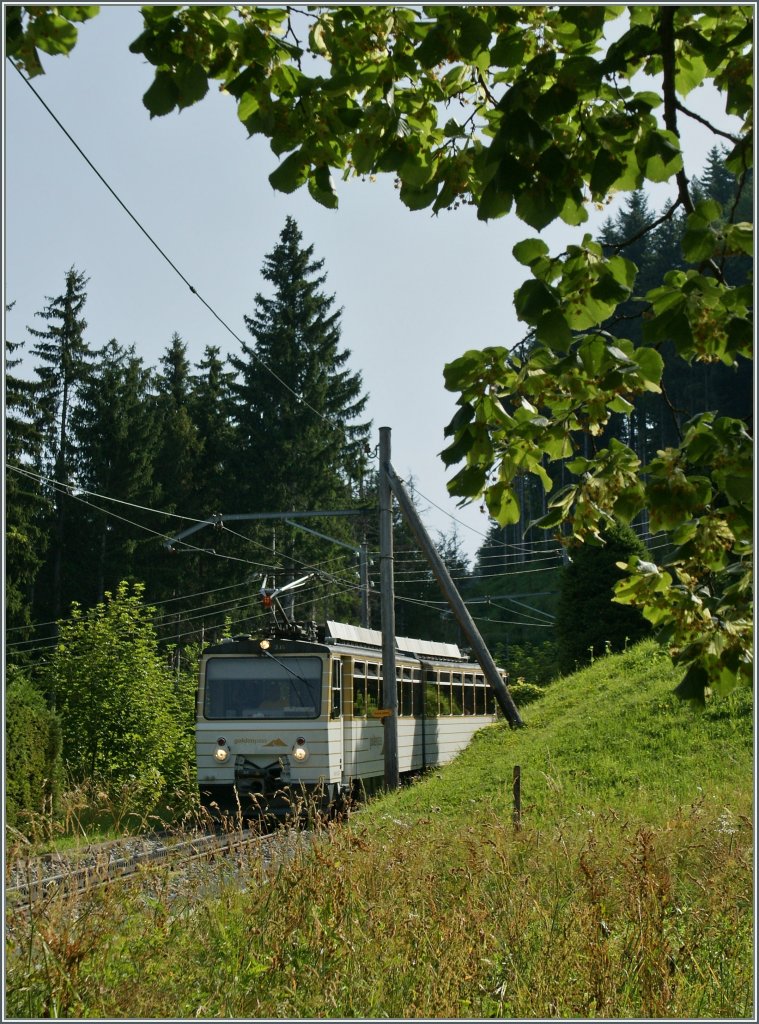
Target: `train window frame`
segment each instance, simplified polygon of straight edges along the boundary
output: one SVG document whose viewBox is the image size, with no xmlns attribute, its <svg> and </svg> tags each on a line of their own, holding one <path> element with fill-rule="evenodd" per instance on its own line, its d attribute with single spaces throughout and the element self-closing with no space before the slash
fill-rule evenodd
<svg viewBox="0 0 759 1024">
<path fill-rule="evenodd" d="M 459 671 L 451 674 L 451 715 L 456 717 L 463 716 L 464 700 L 464 689 L 465 679 Z"/>
<path fill-rule="evenodd" d="M 319 719 L 323 713 L 324 685 L 324 659 L 316 655 L 306 655 L 287 659 L 288 664 L 272 659 L 278 668 L 272 669 L 267 659 L 245 655 L 226 656 L 214 654 L 205 659 L 202 669 L 202 718 L 206 721 L 294 721 Z M 314 700 L 298 704 L 280 705 L 271 702 L 275 694 L 303 697 L 303 693 L 296 693 L 305 684 L 305 693 Z M 293 690 L 287 675 L 300 680 L 300 686 Z M 272 676 L 254 671 L 264 665 Z"/>
<path fill-rule="evenodd" d="M 370 716 L 373 711 L 378 710 L 382 707 L 383 692 L 381 666 L 376 662 L 367 662 L 366 687 L 366 714 Z"/>
<path fill-rule="evenodd" d="M 367 714 L 366 666 L 365 662 L 361 661 L 354 661 L 352 677 L 353 681 L 353 718 L 365 718 Z"/>
<path fill-rule="evenodd" d="M 412 695 L 412 717 L 423 717 L 424 713 L 424 707 L 422 699 L 423 688 L 422 687 L 422 669 L 414 669 L 412 672 L 411 689 Z"/>
<path fill-rule="evenodd" d="M 486 708 L 487 704 L 486 700 L 485 685 L 484 678 L 481 683 L 476 677 L 474 686 L 475 692 L 475 714 L 482 716 L 486 714 Z"/>
<path fill-rule="evenodd" d="M 342 662 L 338 659 L 333 659 L 331 663 L 330 676 L 330 692 L 331 696 L 330 713 L 331 720 L 342 718 L 343 712 Z"/>
<path fill-rule="evenodd" d="M 456 673 L 446 672 L 440 672 L 438 688 L 439 690 L 439 717 L 452 717 L 452 693 L 453 677 Z"/>
<path fill-rule="evenodd" d="M 433 668 L 425 670 L 424 686 L 423 691 L 423 708 L 424 717 L 431 718 L 435 718 L 439 717 L 439 688 L 438 671 Z"/>
<path fill-rule="evenodd" d="M 400 672 L 400 688 L 398 706 L 398 712 L 399 716 L 409 717 L 413 716 L 412 669 L 410 666 L 402 666 Z"/>
</svg>

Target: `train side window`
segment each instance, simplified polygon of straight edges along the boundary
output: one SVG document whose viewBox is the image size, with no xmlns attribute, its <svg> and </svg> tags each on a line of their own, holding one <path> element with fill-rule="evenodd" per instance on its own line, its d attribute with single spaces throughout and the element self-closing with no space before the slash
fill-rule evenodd
<svg viewBox="0 0 759 1024">
<path fill-rule="evenodd" d="M 439 715 L 444 716 L 448 716 L 452 713 L 451 708 L 451 674 L 448 672 L 439 672 Z"/>
<path fill-rule="evenodd" d="M 342 713 L 342 666 L 341 661 L 333 660 L 331 670 L 331 718 L 335 719 L 341 717 Z"/>
<path fill-rule="evenodd" d="M 461 673 L 453 673 L 452 680 L 451 714 L 458 716 L 463 715 L 464 700 Z M 467 681 L 471 678 L 467 675 Z"/>
<path fill-rule="evenodd" d="M 466 673 L 463 678 L 462 714 L 469 715 L 474 713 L 475 700 L 474 689 L 475 682 L 473 673 Z"/>
<path fill-rule="evenodd" d="M 496 705 L 495 696 L 490 685 L 485 685 L 485 704 L 486 714 L 493 715 L 496 713 Z"/>
<path fill-rule="evenodd" d="M 367 714 L 381 707 L 381 688 L 379 674 L 379 666 L 375 663 L 368 663 L 367 668 Z"/>
<path fill-rule="evenodd" d="M 438 717 L 439 703 L 439 698 L 437 680 L 437 672 L 433 670 L 428 670 L 425 675 L 424 704 L 424 713 L 426 717 Z"/>
<path fill-rule="evenodd" d="M 479 682 L 479 679 L 474 689 L 474 696 L 475 704 L 474 706 L 475 714 L 480 715 L 485 715 L 485 682 Z"/>
<path fill-rule="evenodd" d="M 464 690 L 464 715 L 475 715 L 475 695 L 474 678 L 471 674 L 466 676 L 467 684 Z"/>
<path fill-rule="evenodd" d="M 367 696 L 366 692 L 365 663 L 361 662 L 355 662 L 353 676 L 353 711 L 354 717 L 364 717 L 366 713 Z"/>
<path fill-rule="evenodd" d="M 422 689 L 421 682 L 422 674 L 420 669 L 414 669 L 412 675 L 412 682 L 411 686 L 412 694 L 412 715 L 419 716 L 423 714 L 422 699 Z"/>
<path fill-rule="evenodd" d="M 488 715 L 494 715 L 496 706 L 494 694 L 492 688 L 482 675 L 476 675 L 476 683 L 482 686 L 483 690 L 484 713 Z"/>
<path fill-rule="evenodd" d="M 400 700 L 400 714 L 407 716 L 411 716 L 413 712 L 412 683 L 412 669 L 404 667 L 402 670 L 402 678 Z"/>
</svg>

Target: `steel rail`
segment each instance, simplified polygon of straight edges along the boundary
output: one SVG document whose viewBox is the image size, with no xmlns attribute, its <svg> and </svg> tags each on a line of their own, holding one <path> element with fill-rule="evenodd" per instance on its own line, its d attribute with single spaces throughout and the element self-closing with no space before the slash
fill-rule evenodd
<svg viewBox="0 0 759 1024">
<path fill-rule="evenodd" d="M 78 892 L 128 878 L 136 874 L 139 868 L 154 863 L 169 863 L 176 866 L 219 853 L 231 853 L 238 849 L 258 843 L 263 844 L 275 838 L 276 832 L 266 835 L 248 830 L 220 835 L 210 834 L 110 861 L 75 867 L 58 874 L 29 878 L 25 883 L 5 887 L 6 909 L 21 911 L 30 909 L 35 902 L 55 894 Z M 30 871 L 33 864 L 44 862 L 44 857 L 26 861 L 25 869 Z M 14 902 L 14 896 L 21 896 L 21 902 Z"/>
</svg>

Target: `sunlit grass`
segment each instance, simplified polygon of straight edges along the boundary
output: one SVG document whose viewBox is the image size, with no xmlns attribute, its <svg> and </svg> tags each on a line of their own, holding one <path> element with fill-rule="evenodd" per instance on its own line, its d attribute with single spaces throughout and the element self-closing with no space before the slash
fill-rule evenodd
<svg viewBox="0 0 759 1024">
<path fill-rule="evenodd" d="M 653 643 L 648 643 L 550 686 L 544 698 L 524 709 L 525 730 L 497 726 L 484 731 L 455 763 L 390 796 L 374 801 L 344 827 L 326 829 L 313 849 L 297 853 L 269 879 L 253 857 L 236 874 L 197 875 L 193 889 L 175 897 L 169 875 L 159 870 L 147 872 L 143 884 L 46 907 L 32 923 L 12 921 L 8 971 L 9 1011 L 20 1016 L 317 1018 L 358 1017 L 751 1017 L 753 1007 L 752 730 L 751 701 L 745 694 L 698 712 L 671 696 L 678 677 Z M 512 824 L 512 774 L 515 763 L 522 769 L 522 827 Z"/>
</svg>

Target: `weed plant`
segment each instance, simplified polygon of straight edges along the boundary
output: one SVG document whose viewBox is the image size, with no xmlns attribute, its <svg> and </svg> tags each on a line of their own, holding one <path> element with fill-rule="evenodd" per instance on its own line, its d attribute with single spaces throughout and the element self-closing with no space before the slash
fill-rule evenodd
<svg viewBox="0 0 759 1024">
<path fill-rule="evenodd" d="M 752 702 L 744 693 L 697 711 L 671 695 L 678 676 L 653 642 L 648 641 L 623 654 L 599 659 L 589 669 L 558 681 L 524 711 L 526 729 L 513 731 L 503 724 L 484 730 L 454 763 L 391 795 L 372 801 L 342 827 L 329 823 L 270 870 L 251 855 L 176 889 L 165 871 L 147 871 L 141 884 L 55 900 L 37 909 L 31 921 L 9 913 L 8 1012 L 20 1017 L 188 1018 L 558 1018 L 565 1017 L 753 1019 Z M 519 763 L 523 781 L 521 823 L 512 822 L 512 771 Z"/>
</svg>

